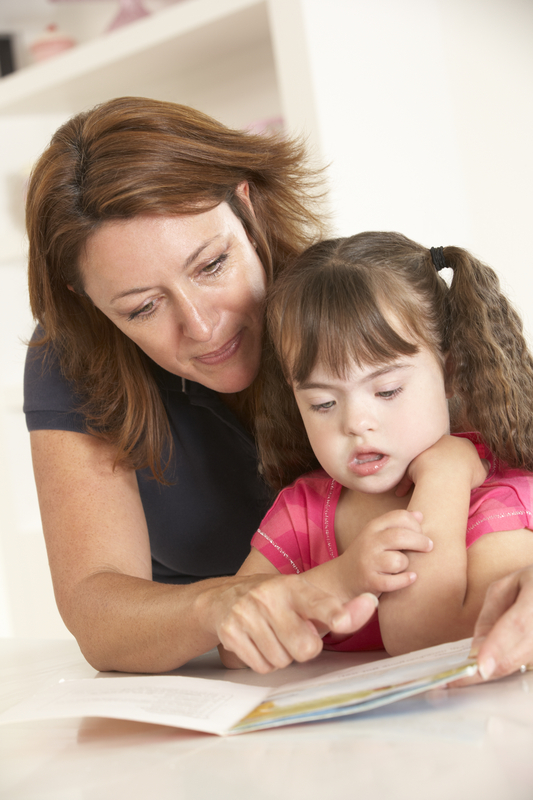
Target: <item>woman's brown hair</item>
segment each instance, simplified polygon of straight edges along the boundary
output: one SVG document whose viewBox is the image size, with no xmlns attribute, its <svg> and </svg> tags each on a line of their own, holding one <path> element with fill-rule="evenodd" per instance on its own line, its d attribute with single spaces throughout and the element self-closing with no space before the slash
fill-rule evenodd
<svg viewBox="0 0 533 800">
<path fill-rule="evenodd" d="M 436 269 L 429 250 L 397 233 L 367 232 L 345 239 L 328 240 L 311 246 L 279 278 L 271 289 L 268 305 L 268 328 L 277 357 L 272 352 L 264 363 L 264 382 L 257 421 L 258 443 L 265 477 L 277 490 L 319 464 L 310 447 L 290 384 L 305 382 L 317 362 L 326 363 L 333 373 L 343 377 L 352 362 L 361 365 L 385 363 L 402 354 L 414 354 L 422 343 L 442 362 L 444 377 L 453 396 L 450 406 L 452 432 L 477 431 L 496 457 L 510 466 L 533 470 L 533 360 L 527 348 L 519 316 L 501 292 L 496 273 L 460 247 L 443 248 L 446 265 L 454 272 L 450 287 Z"/>
<path fill-rule="evenodd" d="M 77 115 L 59 128 L 33 170 L 28 190 L 26 220 L 29 242 L 29 287 L 32 312 L 45 332 L 35 344 L 52 346 L 66 378 L 74 383 L 89 431 L 116 444 L 118 461 L 137 469 L 148 465 L 159 480 L 163 480 L 162 452 L 168 453 L 169 437 L 168 420 L 146 355 L 99 311 L 85 294 L 78 264 L 87 240 L 105 221 L 128 219 L 141 214 L 165 215 L 199 213 L 226 200 L 257 246 L 257 250 L 269 280 L 297 254 L 318 238 L 323 228 L 314 198 L 318 198 L 319 175 L 307 166 L 303 144 L 276 136 L 261 136 L 230 129 L 198 111 L 179 105 L 144 98 L 122 97 Z M 248 184 L 253 213 L 234 191 L 245 180 Z"/>
</svg>

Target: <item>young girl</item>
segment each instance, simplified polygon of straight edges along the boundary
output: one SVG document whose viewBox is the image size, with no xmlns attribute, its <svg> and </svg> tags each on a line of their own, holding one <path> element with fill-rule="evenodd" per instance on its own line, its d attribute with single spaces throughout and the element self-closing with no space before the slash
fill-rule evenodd
<svg viewBox="0 0 533 800">
<path fill-rule="evenodd" d="M 306 573 L 306 579 L 348 600 L 361 592 L 382 593 L 377 614 L 366 628 L 344 638 L 328 633 L 323 642 L 328 648 L 352 650 L 384 647 L 394 655 L 471 635 L 489 583 L 533 561 L 532 511 L 533 471 L 533 362 L 524 341 L 520 319 L 500 291 L 496 274 L 462 249 L 451 247 L 429 250 L 395 233 L 363 233 L 353 237 L 323 242 L 309 248 L 275 284 L 268 306 L 269 331 L 277 356 L 269 358 L 262 399 L 265 410 L 258 429 L 264 475 L 277 488 L 285 487 L 252 539 L 252 551 L 239 573 Z M 430 553 L 411 547 L 409 537 L 423 518 L 420 513 L 406 514 L 406 509 L 422 511 L 434 546 Z M 470 471 L 471 441 L 489 469 L 483 484 L 471 492 Z M 439 483 L 439 460 L 453 452 L 457 462 L 456 476 Z M 453 272 L 450 288 L 439 272 L 445 266 Z"/>
</svg>

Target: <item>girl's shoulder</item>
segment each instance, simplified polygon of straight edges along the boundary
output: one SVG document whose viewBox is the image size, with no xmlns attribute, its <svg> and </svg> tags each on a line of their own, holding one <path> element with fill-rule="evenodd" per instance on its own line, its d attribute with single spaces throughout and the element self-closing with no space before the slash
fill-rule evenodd
<svg viewBox="0 0 533 800">
<path fill-rule="evenodd" d="M 335 506 L 342 487 L 326 473 L 322 470 L 317 470 L 302 476 L 280 492 L 261 524 L 261 528 L 270 525 L 296 530 L 307 531 L 311 523 L 322 528 L 325 508 L 331 506 Z"/>
<path fill-rule="evenodd" d="M 291 484 L 283 489 L 278 496 L 278 499 L 283 497 L 286 503 L 290 498 L 296 501 L 300 498 L 327 498 L 330 493 L 339 485 L 322 469 L 317 469 L 298 478 Z"/>
</svg>

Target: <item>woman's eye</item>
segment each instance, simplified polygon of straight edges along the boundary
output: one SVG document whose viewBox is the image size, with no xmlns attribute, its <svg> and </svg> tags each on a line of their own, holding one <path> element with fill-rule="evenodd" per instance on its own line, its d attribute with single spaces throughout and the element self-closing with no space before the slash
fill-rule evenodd
<svg viewBox="0 0 533 800">
<path fill-rule="evenodd" d="M 333 401 L 328 401 L 324 403 L 318 404 L 312 404 L 310 407 L 312 411 L 318 411 L 316 412 L 326 411 L 330 409 L 336 405 L 335 401 L 331 400 Z"/>
<path fill-rule="evenodd" d="M 210 276 L 218 273 L 218 272 L 222 267 L 228 256 L 228 254 L 224 253 L 216 259 L 204 267 L 203 267 L 201 271 L 202 273 Z"/>
<path fill-rule="evenodd" d="M 402 386 L 394 389 L 385 391 L 377 392 L 377 396 L 387 400 L 392 399 L 398 395 L 402 390 Z"/>
<path fill-rule="evenodd" d="M 153 299 L 141 308 L 131 313 L 128 317 L 128 321 L 132 321 L 138 318 L 145 318 L 150 316 L 153 312 L 155 308 L 155 302 Z"/>
</svg>

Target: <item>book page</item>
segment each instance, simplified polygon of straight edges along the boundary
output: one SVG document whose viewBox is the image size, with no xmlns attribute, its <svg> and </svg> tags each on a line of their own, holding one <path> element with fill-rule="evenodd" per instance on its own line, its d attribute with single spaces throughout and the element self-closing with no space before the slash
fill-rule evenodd
<svg viewBox="0 0 533 800">
<path fill-rule="evenodd" d="M 0 723 L 52 718 L 103 717 L 132 720 L 166 725 L 217 734 L 222 734 L 260 703 L 269 693 L 270 689 L 225 682 L 174 676 L 156 676 L 140 677 L 136 676 L 71 680 L 62 680 L 6 711 L 0 717 Z"/>
</svg>

